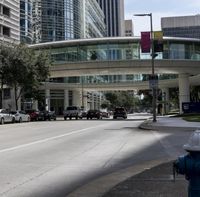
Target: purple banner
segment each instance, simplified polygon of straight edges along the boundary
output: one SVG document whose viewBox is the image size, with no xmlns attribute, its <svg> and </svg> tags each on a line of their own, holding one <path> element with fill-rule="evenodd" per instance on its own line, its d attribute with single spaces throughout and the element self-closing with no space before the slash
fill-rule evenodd
<svg viewBox="0 0 200 197">
<path fill-rule="evenodd" d="M 150 32 L 141 32 L 141 47 L 142 53 L 150 53 L 151 43 Z"/>
</svg>

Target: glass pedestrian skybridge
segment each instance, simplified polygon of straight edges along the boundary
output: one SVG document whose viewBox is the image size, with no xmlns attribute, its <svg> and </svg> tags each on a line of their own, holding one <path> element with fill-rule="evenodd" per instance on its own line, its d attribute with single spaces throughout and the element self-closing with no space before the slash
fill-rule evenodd
<svg viewBox="0 0 200 197">
<path fill-rule="evenodd" d="M 98 61 L 107 61 L 124 60 L 128 60 L 151 59 L 150 53 L 141 53 L 140 38 L 136 37 L 115 37 L 113 38 L 100 38 L 86 39 L 72 40 L 60 41 L 30 45 L 31 48 L 38 50 L 45 50 L 50 54 L 54 64 L 63 64 L 69 62 L 75 62 Z M 164 37 L 163 40 L 163 52 L 157 53 L 157 57 L 154 59 L 163 60 L 161 59 L 172 60 L 200 60 L 200 39 L 188 39 L 184 38 Z"/>
</svg>

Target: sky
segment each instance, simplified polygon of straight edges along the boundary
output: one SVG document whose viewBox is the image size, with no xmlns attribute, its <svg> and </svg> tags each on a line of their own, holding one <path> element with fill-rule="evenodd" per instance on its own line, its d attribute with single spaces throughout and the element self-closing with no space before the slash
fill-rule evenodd
<svg viewBox="0 0 200 197">
<path fill-rule="evenodd" d="M 200 0 L 124 0 L 125 4 L 125 19 L 132 19 L 134 24 L 134 35 L 136 36 L 140 36 L 140 32 L 143 31 L 150 31 L 150 19 L 148 16 L 142 17 L 134 16 L 134 14 L 137 14 L 152 13 L 153 19 L 153 31 L 157 31 L 161 30 L 160 24 L 161 22 L 160 21 L 161 17 L 177 16 L 181 16 L 194 15 L 200 14 Z"/>
</svg>

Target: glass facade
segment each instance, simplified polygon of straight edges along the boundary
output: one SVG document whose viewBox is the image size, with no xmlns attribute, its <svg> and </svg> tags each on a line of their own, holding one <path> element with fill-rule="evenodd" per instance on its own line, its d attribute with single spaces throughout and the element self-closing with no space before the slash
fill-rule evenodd
<svg viewBox="0 0 200 197">
<path fill-rule="evenodd" d="M 83 1 L 81 0 L 38 0 L 40 1 L 34 3 L 34 26 L 36 35 L 35 36 L 35 42 L 37 43 L 42 42 L 46 42 L 63 40 L 74 39 L 78 39 L 83 38 Z"/>
<path fill-rule="evenodd" d="M 123 36 L 124 34 L 124 0 L 96 0 L 99 4 L 103 11 L 105 15 L 105 22 L 107 30 L 107 36 L 110 37 Z"/>
<path fill-rule="evenodd" d="M 32 20 L 32 0 L 20 0 L 20 41 L 23 43 L 28 43 L 28 44 L 32 43 L 33 37 Z"/>
<path fill-rule="evenodd" d="M 164 34 L 164 36 L 175 37 L 193 38 L 197 38 L 200 39 L 200 26 L 191 26 L 187 27 L 181 27 L 167 28 L 163 28 L 162 30 Z"/>
<path fill-rule="evenodd" d="M 106 36 L 106 27 L 104 22 L 104 18 L 105 18 L 104 14 L 99 5 L 96 1 L 97 0 L 85 0 L 85 36 L 83 37 L 87 38 L 91 38 L 104 37 Z"/>
<path fill-rule="evenodd" d="M 138 39 L 120 39 L 113 40 L 113 39 L 107 40 L 109 39 L 89 39 L 88 42 L 86 40 L 82 40 L 74 42 L 75 41 L 63 43 L 59 47 L 59 43 L 48 43 L 48 45 L 43 45 L 33 46 L 38 48 L 42 48 L 48 51 L 51 55 L 52 61 L 53 59 L 54 64 L 58 64 L 68 62 L 93 61 L 123 60 L 146 59 L 151 59 L 151 55 L 148 53 L 141 53 L 140 40 Z M 159 52 L 156 59 L 176 59 L 181 60 L 187 59 L 196 60 L 200 60 L 200 40 L 190 40 L 164 39 L 163 52 Z"/>
<path fill-rule="evenodd" d="M 65 44 L 61 43 L 60 47 L 58 42 L 54 44 L 38 45 L 37 48 L 40 49 L 47 50 L 51 55 L 52 60 L 54 65 L 59 64 L 64 64 L 68 62 L 82 62 L 84 63 L 88 61 L 114 61 L 118 60 L 122 61 L 127 60 L 152 59 L 149 53 L 141 53 L 140 40 L 135 38 L 129 39 L 120 38 L 115 40 L 111 39 L 101 38 L 103 39 L 95 39 L 81 40 L 78 42 L 71 41 Z M 189 40 L 181 39 L 183 40 L 173 39 L 164 39 L 164 43 L 163 52 L 158 53 L 157 59 L 162 59 L 185 60 L 200 60 L 200 40 Z M 62 83 L 81 83 L 81 80 L 84 84 L 107 83 L 117 83 L 141 81 L 143 80 L 141 73 L 136 75 L 110 75 L 88 76 L 82 77 L 82 79 L 79 77 L 70 77 L 51 79 L 55 82 Z M 166 78 L 176 78 L 178 75 L 170 75 Z M 115 58 L 113 55 L 113 51 L 115 51 L 117 55 Z M 160 75 L 160 79 L 164 79 L 162 75 Z"/>
</svg>

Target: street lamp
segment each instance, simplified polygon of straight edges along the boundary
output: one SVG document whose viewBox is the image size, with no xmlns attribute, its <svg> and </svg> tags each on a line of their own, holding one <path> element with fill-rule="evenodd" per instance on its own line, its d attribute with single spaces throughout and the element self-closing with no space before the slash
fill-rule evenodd
<svg viewBox="0 0 200 197">
<path fill-rule="evenodd" d="M 157 80 L 155 75 L 154 62 L 155 55 L 154 50 L 153 35 L 153 26 L 152 17 L 152 13 L 149 13 L 145 14 L 136 14 L 133 16 L 149 16 L 150 18 L 150 27 L 151 43 L 151 60 L 152 74 L 152 78 L 155 80 Z M 156 122 L 156 87 L 154 86 L 152 87 L 153 99 L 152 103 L 153 111 L 153 122 Z"/>
</svg>

